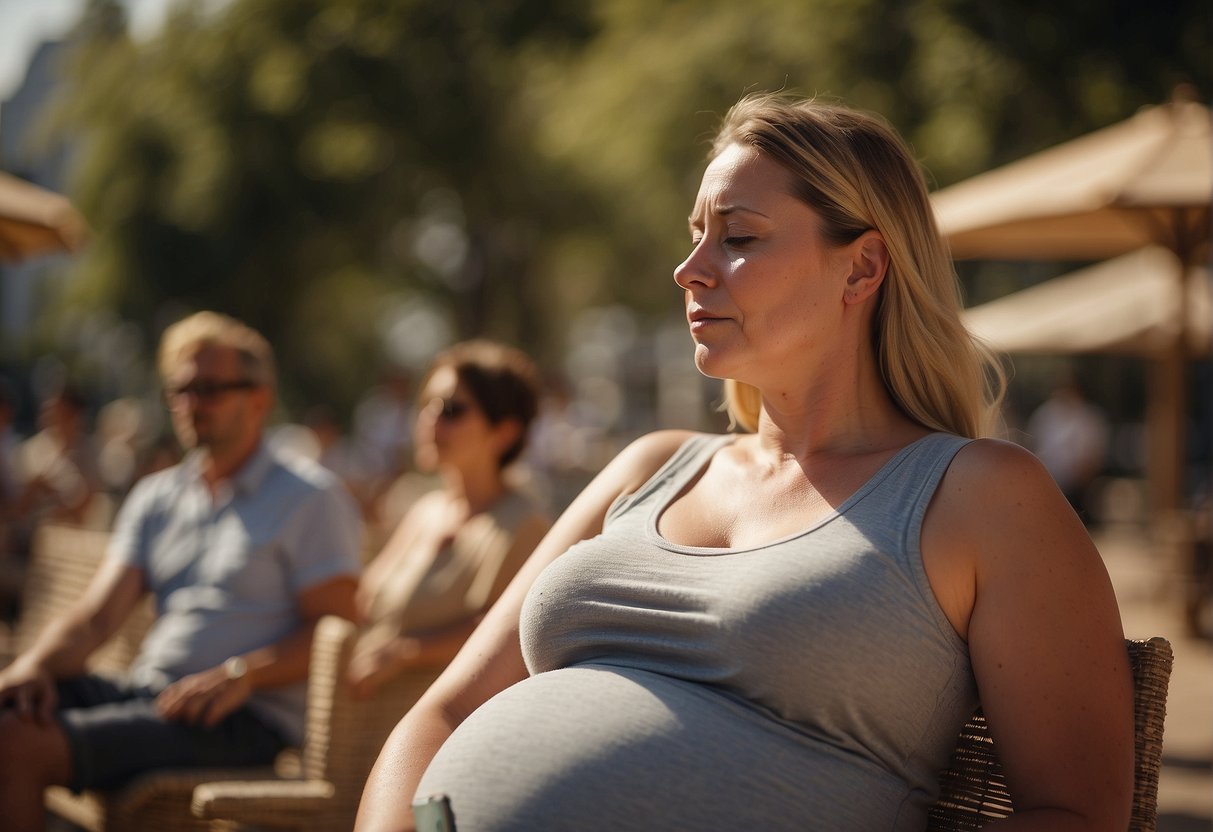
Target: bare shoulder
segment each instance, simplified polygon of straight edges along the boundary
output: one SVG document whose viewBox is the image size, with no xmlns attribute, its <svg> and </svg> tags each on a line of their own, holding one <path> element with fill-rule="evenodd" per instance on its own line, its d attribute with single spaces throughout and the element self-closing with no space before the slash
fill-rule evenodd
<svg viewBox="0 0 1213 832">
<path fill-rule="evenodd" d="M 667 462 L 680 447 L 693 437 L 707 435 L 689 430 L 661 430 L 639 437 L 622 450 L 604 471 L 604 475 L 609 471 L 620 487 L 620 493 L 628 493 L 640 487 Z"/>
<path fill-rule="evenodd" d="M 1004 440 L 986 438 L 975 440 L 964 446 L 957 454 L 946 477 L 971 486 L 1013 492 L 1021 488 L 1039 485 L 1042 480 L 1051 482 L 1049 475 L 1039 460 L 1027 449 L 1015 443 Z"/>
<path fill-rule="evenodd" d="M 568 546 L 601 530 L 601 524 L 611 504 L 619 497 L 637 491 L 662 467 L 687 440 L 699 434 L 683 430 L 663 430 L 644 435 L 633 441 L 615 456 L 593 479 L 563 513 L 555 525 L 557 529 L 564 528 L 580 536 L 567 539 Z"/>
<path fill-rule="evenodd" d="M 994 439 L 978 439 L 966 445 L 957 453 L 939 486 L 932 508 L 933 513 L 947 518 L 949 526 L 960 530 L 976 523 L 982 526 L 980 531 L 989 532 L 988 523 L 998 520 L 1010 521 L 1020 517 L 1029 517 L 1042 511 L 1053 512 L 1069 508 L 1053 480 L 1040 461 L 1028 450 L 1011 442 Z"/>
<path fill-rule="evenodd" d="M 983 439 L 966 444 L 957 454 L 940 483 L 923 526 L 923 556 L 932 584 L 958 633 L 965 636 L 975 604 L 1002 592 L 1023 593 L 1024 585 L 1045 578 L 1051 585 L 1061 572 L 1086 581 L 1102 572 L 1102 562 L 1088 534 L 1044 466 L 1030 451 L 1007 441 Z M 1047 586 L 1033 589 L 1052 590 Z"/>
<path fill-rule="evenodd" d="M 946 556 L 967 561 L 975 579 L 976 605 L 1007 593 L 1023 598 L 1046 594 L 1056 598 L 1064 594 L 1062 586 L 1078 588 L 1089 599 L 1097 588 L 1111 592 L 1105 568 L 1089 534 L 1041 462 L 1028 451 L 1012 443 L 996 440 L 977 440 L 959 451 L 941 484 L 931 511 L 932 534 Z"/>
<path fill-rule="evenodd" d="M 445 512 L 449 506 L 449 496 L 440 488 L 427 491 L 416 498 L 404 513 L 401 525 L 413 525 L 420 522 L 425 522 Z"/>
</svg>

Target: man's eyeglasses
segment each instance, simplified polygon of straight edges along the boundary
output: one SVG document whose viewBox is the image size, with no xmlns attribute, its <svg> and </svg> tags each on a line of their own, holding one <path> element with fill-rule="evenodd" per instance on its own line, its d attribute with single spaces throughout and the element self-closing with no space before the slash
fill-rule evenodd
<svg viewBox="0 0 1213 832">
<path fill-rule="evenodd" d="M 188 396 L 200 401 L 212 401 L 231 391 L 255 389 L 260 386 L 257 382 L 247 379 L 242 380 L 218 381 L 197 381 L 178 387 L 167 388 L 166 395 L 171 400 L 181 400 Z"/>
</svg>

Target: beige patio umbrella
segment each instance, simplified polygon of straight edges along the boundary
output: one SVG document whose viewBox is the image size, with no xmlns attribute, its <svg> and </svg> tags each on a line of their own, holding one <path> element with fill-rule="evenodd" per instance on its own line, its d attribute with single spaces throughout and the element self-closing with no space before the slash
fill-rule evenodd
<svg viewBox="0 0 1213 832">
<path fill-rule="evenodd" d="M 1213 350 L 1213 291 L 1208 267 L 1193 267 L 1187 283 L 1187 298 L 1182 300 L 1176 274 L 1178 262 L 1173 254 L 1164 248 L 1153 246 L 1036 285 L 964 311 L 963 318 L 968 330 L 998 351 L 1013 353 L 1110 353 L 1152 358 L 1170 350 L 1182 316 L 1186 316 L 1188 354 L 1192 357 L 1209 356 Z"/>
<path fill-rule="evenodd" d="M 0 262 L 17 262 L 36 255 L 59 251 L 75 253 L 83 247 L 90 234 L 86 221 L 66 197 L 32 184 L 6 173 L 0 172 Z"/>
<path fill-rule="evenodd" d="M 1213 191 L 1213 139 L 1209 109 L 1195 101 L 1178 100 L 1143 110 L 1129 119 L 939 191 L 932 198 L 939 224 L 956 257 L 1004 259 L 1099 260 L 1157 244 L 1175 256 L 1174 281 L 1183 297 L 1192 267 L 1208 261 L 1210 233 L 1210 196 Z M 1180 506 L 1186 442 L 1186 365 L 1188 329 L 1181 316 L 1168 345 L 1157 353 L 1150 375 L 1151 390 L 1148 415 L 1149 479 L 1155 508 L 1165 513 Z"/>
<path fill-rule="evenodd" d="M 1209 108 L 1192 101 L 1177 101 L 1143 110 L 1127 120 L 938 191 L 932 197 L 937 219 L 957 258 L 1059 260 L 1101 260 L 1154 244 L 1166 247 L 1190 263 L 1197 248 L 1209 241 L 1210 194 L 1213 190 L 1213 140 Z"/>
</svg>

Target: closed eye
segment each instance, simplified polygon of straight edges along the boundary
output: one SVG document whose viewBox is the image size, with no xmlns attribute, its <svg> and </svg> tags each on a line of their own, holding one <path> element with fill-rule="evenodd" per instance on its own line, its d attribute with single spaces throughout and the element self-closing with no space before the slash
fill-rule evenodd
<svg viewBox="0 0 1213 832">
<path fill-rule="evenodd" d="M 731 247 L 742 247 L 756 239 L 753 235 L 737 235 L 725 239 L 725 244 Z"/>
</svg>

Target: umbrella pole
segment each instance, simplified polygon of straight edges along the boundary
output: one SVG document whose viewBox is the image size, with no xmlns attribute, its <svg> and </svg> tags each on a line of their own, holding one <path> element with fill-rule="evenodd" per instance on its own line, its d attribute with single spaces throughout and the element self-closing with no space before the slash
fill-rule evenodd
<svg viewBox="0 0 1213 832">
<path fill-rule="evenodd" d="M 1175 529 L 1177 518 L 1183 507 L 1183 488 L 1187 421 L 1186 416 L 1185 358 L 1178 344 L 1172 344 L 1163 355 L 1154 361 L 1149 383 L 1147 414 L 1148 480 L 1150 497 L 1150 508 L 1155 527 L 1164 532 L 1164 537 L 1171 537 L 1173 533 L 1165 530 Z"/>
<path fill-rule="evenodd" d="M 1208 217 L 1207 211 L 1192 211 L 1175 209 L 1172 220 L 1172 249 L 1179 263 L 1177 317 L 1178 326 L 1172 342 L 1156 362 L 1150 382 L 1147 423 L 1149 455 L 1147 476 L 1151 497 L 1151 519 L 1155 537 L 1164 547 L 1181 581 L 1185 624 L 1190 634 L 1195 634 L 1199 627 L 1196 617 L 1200 599 L 1196 597 L 1195 548 L 1192 519 L 1186 496 L 1188 428 L 1188 280 L 1198 253 L 1198 231 L 1193 225 Z"/>
</svg>

